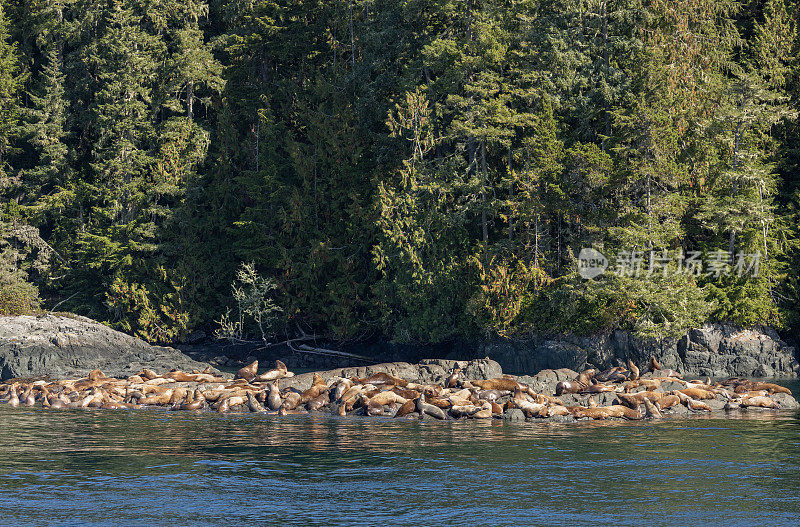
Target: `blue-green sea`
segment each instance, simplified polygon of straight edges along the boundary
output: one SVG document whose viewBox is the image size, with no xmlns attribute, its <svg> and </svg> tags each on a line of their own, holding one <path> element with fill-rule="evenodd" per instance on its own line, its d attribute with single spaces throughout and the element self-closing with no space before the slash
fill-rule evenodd
<svg viewBox="0 0 800 527">
<path fill-rule="evenodd" d="M 0 406 L 0 517 L 5 525 L 175 525 L 432 526 L 613 525 L 617 526 L 800 525 L 800 415 L 788 412 L 751 412 L 748 418 L 728 419 L 697 418 L 633 422 L 584 422 L 568 424 L 512 423 L 498 421 L 424 422 L 375 418 L 197 414 L 160 411 L 60 411 Z"/>
</svg>

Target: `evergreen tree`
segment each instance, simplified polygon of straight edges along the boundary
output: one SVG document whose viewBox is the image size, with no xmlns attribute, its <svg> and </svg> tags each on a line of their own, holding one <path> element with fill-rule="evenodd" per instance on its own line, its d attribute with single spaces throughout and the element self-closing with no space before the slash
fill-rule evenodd
<svg viewBox="0 0 800 527">
<path fill-rule="evenodd" d="M 17 55 L 16 45 L 10 41 L 9 24 L 5 14 L 5 7 L 4 2 L 0 2 L 0 185 L 5 185 L 9 176 L 8 156 L 11 152 L 13 139 L 18 133 L 18 120 L 19 116 L 18 93 L 23 80 L 20 74 L 20 67 Z"/>
</svg>

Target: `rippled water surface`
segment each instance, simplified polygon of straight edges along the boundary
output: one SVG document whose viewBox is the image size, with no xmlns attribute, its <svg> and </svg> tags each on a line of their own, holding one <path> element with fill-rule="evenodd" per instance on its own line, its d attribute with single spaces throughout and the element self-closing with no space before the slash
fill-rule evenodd
<svg viewBox="0 0 800 527">
<path fill-rule="evenodd" d="M 48 411 L 41 409 L 16 409 L 0 406 L 0 511 L 4 525 L 298 525 L 321 526 L 354 525 L 582 525 L 589 521 L 593 525 L 800 525 L 800 419 L 793 413 L 762 414 L 756 419 L 694 419 L 647 422 L 587 422 L 561 425 L 540 423 L 392 421 L 383 419 L 201 414 L 155 411 Z"/>
</svg>

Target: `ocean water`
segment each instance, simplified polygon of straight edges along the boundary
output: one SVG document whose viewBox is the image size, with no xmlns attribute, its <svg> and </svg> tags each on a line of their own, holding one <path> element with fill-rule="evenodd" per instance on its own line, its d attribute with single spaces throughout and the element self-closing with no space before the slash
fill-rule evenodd
<svg viewBox="0 0 800 527">
<path fill-rule="evenodd" d="M 440 525 L 479 526 L 576 525 L 660 526 L 665 525 L 800 525 L 800 414 L 751 412 L 747 418 L 727 419 L 696 418 L 633 422 L 584 422 L 567 424 L 509 423 L 498 421 L 421 422 L 378 418 L 195 414 L 185 412 L 16 409 L 0 404 L 0 517 L 5 525 L 302 525 L 307 526 Z"/>
</svg>

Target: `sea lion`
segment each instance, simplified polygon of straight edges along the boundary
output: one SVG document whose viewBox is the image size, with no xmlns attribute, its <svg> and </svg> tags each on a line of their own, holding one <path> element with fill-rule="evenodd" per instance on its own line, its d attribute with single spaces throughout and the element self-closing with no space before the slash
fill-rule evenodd
<svg viewBox="0 0 800 527">
<path fill-rule="evenodd" d="M 18 407 L 20 403 L 19 397 L 17 391 L 16 384 L 12 385 L 10 392 L 11 394 L 8 404 L 12 407 Z"/>
<path fill-rule="evenodd" d="M 657 404 L 652 402 L 647 398 L 644 399 L 645 413 L 645 417 L 651 419 L 659 418 L 658 419 L 663 417 Z"/>
<path fill-rule="evenodd" d="M 89 372 L 88 377 L 90 381 L 96 381 L 105 379 L 109 378 L 101 371 L 102 370 L 96 369 Z"/>
<path fill-rule="evenodd" d="M 331 400 L 339 401 L 346 391 L 353 386 L 353 381 L 347 379 L 343 379 L 334 384 L 334 393 Z"/>
<path fill-rule="evenodd" d="M 517 408 L 523 411 L 524 415 L 529 418 L 540 418 L 547 417 L 548 413 L 548 408 L 545 404 L 533 403 L 522 398 L 514 398 L 509 402 L 512 408 Z"/>
<path fill-rule="evenodd" d="M 380 371 L 364 379 L 354 378 L 353 381 L 362 384 L 372 384 L 376 385 L 381 384 L 390 384 L 402 387 L 407 387 L 409 383 L 405 380 Z"/>
<path fill-rule="evenodd" d="M 456 366 L 453 370 L 450 375 L 445 382 L 445 388 L 451 388 L 456 387 L 459 383 L 461 375 L 461 371 L 462 371 L 460 367 Z"/>
<path fill-rule="evenodd" d="M 393 403 L 397 403 L 401 405 L 409 400 L 397 394 L 392 391 L 384 391 L 375 395 L 369 399 L 369 404 L 374 403 L 382 405 L 380 406 L 387 405 Z"/>
<path fill-rule="evenodd" d="M 267 382 L 284 378 L 293 377 L 295 373 L 289 372 L 285 364 L 279 360 L 275 360 L 275 368 L 255 377 L 252 381 L 257 382 Z"/>
<path fill-rule="evenodd" d="M 313 379 L 312 386 L 301 394 L 301 396 L 299 404 L 304 404 L 320 395 L 324 392 L 327 392 L 329 389 L 327 385 L 320 375 L 314 373 Z"/>
<path fill-rule="evenodd" d="M 496 378 L 484 380 L 474 380 L 470 381 L 473 386 L 486 390 L 504 390 L 513 391 L 519 387 L 519 383 L 512 379 L 502 377 L 500 378 Z"/>
<path fill-rule="evenodd" d="M 376 402 L 369 402 L 366 406 L 364 411 L 366 416 L 378 416 L 383 415 L 384 411 L 384 406 Z"/>
<path fill-rule="evenodd" d="M 654 356 L 650 356 L 649 362 L 648 364 L 648 368 L 650 372 L 654 372 L 662 369 L 661 366 L 655 358 Z"/>
<path fill-rule="evenodd" d="M 440 420 L 446 420 L 446 415 L 442 409 L 436 406 L 427 403 L 425 395 L 421 394 L 419 398 L 417 398 L 415 403 L 416 411 L 419 413 L 421 417 L 425 414 Z"/>
<path fill-rule="evenodd" d="M 585 387 L 575 381 L 559 381 L 556 386 L 556 396 L 560 396 L 564 394 L 577 393 Z"/>
<path fill-rule="evenodd" d="M 782 393 L 792 395 L 792 391 L 787 388 L 773 383 L 759 382 L 751 382 L 751 390 L 766 390 L 770 394 L 778 393 Z"/>
<path fill-rule="evenodd" d="M 629 373 L 624 367 L 619 366 L 604 371 L 598 374 L 594 377 L 599 383 L 612 382 L 618 382 L 623 381 L 628 379 Z"/>
<path fill-rule="evenodd" d="M 505 395 L 509 395 L 507 391 L 493 390 L 483 390 L 476 394 L 479 399 L 489 401 L 495 401 Z"/>
<path fill-rule="evenodd" d="M 148 369 L 144 369 L 139 373 L 139 377 L 140 376 L 146 380 L 150 380 L 160 377 L 153 371 Z"/>
<path fill-rule="evenodd" d="M 658 392 L 643 391 L 645 392 L 629 393 L 617 393 L 616 395 L 621 404 L 633 409 L 637 409 L 644 401 L 644 399 L 649 399 L 653 402 L 660 401 L 665 394 Z"/>
<path fill-rule="evenodd" d="M 409 400 L 405 403 L 400 406 L 394 416 L 394 418 L 398 418 L 403 417 L 415 411 L 416 409 L 416 399 L 412 400 Z"/>
<path fill-rule="evenodd" d="M 266 412 L 265 408 L 260 404 L 252 392 L 247 392 L 248 407 L 250 412 L 257 413 L 262 413 Z"/>
<path fill-rule="evenodd" d="M 638 411 L 622 405 L 614 405 L 610 406 L 590 408 L 584 407 L 567 407 L 571 412 L 573 416 L 577 418 L 586 417 L 593 419 L 623 418 L 630 420 L 637 420 L 642 419 L 642 414 Z"/>
<path fill-rule="evenodd" d="M 687 389 L 680 390 L 680 392 L 694 399 L 702 400 L 715 399 L 716 395 L 714 392 L 698 388 L 685 388 Z"/>
<path fill-rule="evenodd" d="M 249 382 L 254 379 L 257 373 L 258 365 L 258 359 L 249 364 L 245 366 L 238 370 L 235 376 L 235 379 L 244 379 Z"/>
<path fill-rule="evenodd" d="M 742 398 L 739 404 L 742 407 L 756 407 L 776 409 L 780 409 L 781 407 L 779 403 L 768 397 L 764 396 L 758 396 L 752 397 Z"/>
<path fill-rule="evenodd" d="M 680 398 L 673 394 L 665 394 L 657 403 L 657 404 L 661 410 L 665 410 L 673 407 L 680 404 Z"/>
<path fill-rule="evenodd" d="M 631 359 L 627 359 L 627 366 L 630 373 L 629 379 L 633 381 L 638 380 L 640 375 L 640 371 L 638 367 L 633 363 Z"/>
<path fill-rule="evenodd" d="M 674 391 L 673 393 L 679 397 L 681 401 L 689 410 L 696 411 L 706 411 L 710 412 L 711 408 L 707 404 L 700 401 L 696 400 L 680 391 Z"/>
<path fill-rule="evenodd" d="M 267 406 L 270 410 L 274 411 L 278 410 L 283 402 L 281 396 L 280 391 L 275 383 L 269 384 L 269 393 L 266 399 Z"/>
<path fill-rule="evenodd" d="M 24 405 L 30 407 L 34 406 L 36 401 L 35 395 L 34 395 L 32 386 L 28 388 L 24 394 L 22 400 L 24 401 Z"/>
<path fill-rule="evenodd" d="M 603 384 L 592 384 L 580 390 L 578 393 L 583 394 L 592 394 L 610 392 L 614 392 L 615 390 L 614 386 L 610 386 Z"/>
<path fill-rule="evenodd" d="M 291 391 L 286 394 L 280 407 L 282 409 L 286 411 L 290 410 L 294 410 L 300 403 L 301 398 L 301 394 L 297 392 Z"/>
<path fill-rule="evenodd" d="M 306 405 L 308 411 L 320 410 L 322 408 L 326 406 L 330 403 L 329 391 L 325 390 L 319 395 L 313 399 L 309 401 Z"/>
</svg>

